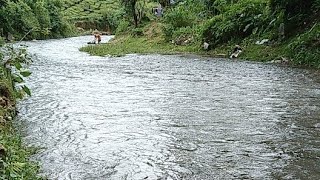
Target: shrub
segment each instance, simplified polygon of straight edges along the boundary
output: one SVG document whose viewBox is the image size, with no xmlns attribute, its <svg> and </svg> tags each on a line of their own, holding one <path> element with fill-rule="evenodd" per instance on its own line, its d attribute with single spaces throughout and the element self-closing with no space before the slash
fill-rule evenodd
<svg viewBox="0 0 320 180">
<path fill-rule="evenodd" d="M 175 29 L 183 27 L 192 26 L 195 22 L 196 18 L 195 15 L 185 6 L 181 5 L 174 8 L 165 13 L 164 19 L 165 23 L 170 25 Z"/>
<path fill-rule="evenodd" d="M 45 4 L 43 1 L 37 1 L 34 5 L 34 13 L 39 23 L 40 29 L 39 28 L 40 35 L 42 39 L 47 38 L 48 38 L 49 34 L 50 34 L 50 30 L 49 30 L 51 25 L 49 13 L 50 12 L 46 9 Z"/>
<path fill-rule="evenodd" d="M 121 20 L 123 21 L 120 21 L 116 30 L 116 34 L 120 34 L 124 32 L 128 31 L 130 24 L 131 23 L 125 20 Z"/>
<path fill-rule="evenodd" d="M 10 1 L 8 2 L 6 10 L 7 19 L 8 19 L 6 26 L 10 26 L 11 28 L 15 30 L 14 35 L 20 38 L 21 37 L 26 33 L 30 31 L 31 31 L 29 38 L 34 38 L 38 35 L 36 30 L 40 28 L 39 22 L 38 21 L 34 13 L 33 13 L 31 8 L 24 2 L 20 0 L 15 3 Z"/>
<path fill-rule="evenodd" d="M 221 14 L 215 16 L 204 24 L 203 29 L 202 36 L 203 40 L 214 46 L 218 44 L 224 43 L 229 41 L 235 38 L 243 38 L 253 34 L 257 34 L 267 28 L 269 20 L 269 12 L 267 8 L 267 2 L 259 0 L 245 0 L 238 3 L 231 5 L 226 11 Z"/>
<path fill-rule="evenodd" d="M 42 39 L 52 37 L 59 37 L 64 34 L 69 34 L 69 32 L 65 32 L 65 30 L 70 31 L 70 25 L 68 22 L 64 21 L 60 13 L 62 5 L 60 0 L 52 0 L 48 1 L 38 0 L 17 0 L 13 1 L 6 1 L 0 9 L 0 26 L 3 30 L 3 35 L 6 36 L 10 33 L 19 39 L 23 37 L 27 39 L 41 38 Z"/>
<path fill-rule="evenodd" d="M 305 65 L 316 67 L 320 68 L 320 23 L 316 23 L 311 29 L 295 38 L 289 45 L 287 48 L 288 54 L 293 60 L 296 64 Z"/>
<path fill-rule="evenodd" d="M 141 28 L 133 28 L 131 31 L 131 35 L 133 36 L 137 36 L 135 37 L 139 36 L 143 36 L 143 29 Z"/>
<path fill-rule="evenodd" d="M 168 24 L 167 23 L 164 27 L 163 25 L 163 32 L 165 39 L 165 41 L 170 41 L 172 38 L 174 30 L 174 27 L 172 25 Z"/>
<path fill-rule="evenodd" d="M 62 18 L 60 27 L 59 32 L 62 37 L 68 37 L 72 35 L 76 34 L 76 30 L 75 26 L 71 24 L 71 23 L 64 19 L 63 20 Z"/>
</svg>

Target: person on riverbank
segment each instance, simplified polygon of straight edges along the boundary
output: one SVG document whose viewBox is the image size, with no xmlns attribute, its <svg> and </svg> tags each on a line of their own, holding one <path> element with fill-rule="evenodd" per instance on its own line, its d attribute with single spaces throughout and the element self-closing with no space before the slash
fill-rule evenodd
<svg viewBox="0 0 320 180">
<path fill-rule="evenodd" d="M 101 40 L 101 33 L 98 31 L 96 30 L 93 32 L 94 36 L 94 43 L 96 44 L 100 44 Z"/>
<path fill-rule="evenodd" d="M 101 35 L 100 34 L 96 34 L 94 35 L 95 39 L 95 43 L 97 44 L 100 44 L 101 40 Z"/>
</svg>

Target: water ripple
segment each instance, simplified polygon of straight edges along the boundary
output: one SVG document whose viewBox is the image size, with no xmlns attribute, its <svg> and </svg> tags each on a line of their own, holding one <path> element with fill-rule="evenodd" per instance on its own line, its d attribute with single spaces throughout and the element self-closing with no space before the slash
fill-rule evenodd
<svg viewBox="0 0 320 180">
<path fill-rule="evenodd" d="M 41 162 L 44 174 L 50 179 L 65 179 L 69 180 L 86 179 L 241 179 L 320 179 L 320 174 L 318 166 L 320 162 L 320 129 L 319 72 L 311 70 L 282 67 L 257 63 L 243 62 L 194 56 L 131 55 L 115 58 L 90 56 L 77 49 L 91 40 L 90 36 L 64 39 L 32 42 L 27 42 L 29 52 L 35 54 L 34 62 L 31 67 L 33 74 L 27 83 L 33 91 L 33 96 L 21 102 L 19 107 L 19 120 L 25 127 L 25 139 L 28 143 L 45 148 L 34 157 Z M 111 37 L 102 37 L 106 40 Z"/>
</svg>

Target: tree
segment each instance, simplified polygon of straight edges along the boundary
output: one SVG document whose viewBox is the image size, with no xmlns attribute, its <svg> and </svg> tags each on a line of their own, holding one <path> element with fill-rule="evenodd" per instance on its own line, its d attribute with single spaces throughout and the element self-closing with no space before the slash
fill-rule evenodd
<svg viewBox="0 0 320 180">
<path fill-rule="evenodd" d="M 138 0 L 121 0 L 121 3 L 125 6 L 125 10 L 128 15 L 133 17 L 135 27 L 137 28 L 138 26 L 138 16 L 136 12 L 136 5 Z"/>
<path fill-rule="evenodd" d="M 269 2 L 272 12 L 276 12 L 275 13 L 274 15 L 278 16 L 279 14 L 284 16 L 281 17 L 285 27 L 286 34 L 289 33 L 294 33 L 296 28 L 299 27 L 303 27 L 304 25 L 309 23 L 313 19 L 312 17 L 314 13 L 311 8 L 316 4 L 316 2 L 320 0 L 270 0 Z"/>
</svg>

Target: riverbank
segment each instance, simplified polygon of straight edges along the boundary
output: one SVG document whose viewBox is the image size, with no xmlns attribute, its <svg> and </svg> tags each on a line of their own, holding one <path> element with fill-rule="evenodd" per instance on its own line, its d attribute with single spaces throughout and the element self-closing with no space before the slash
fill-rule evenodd
<svg viewBox="0 0 320 180">
<path fill-rule="evenodd" d="M 22 71 L 21 64 L 16 58 L 19 57 L 21 61 L 23 59 L 20 53 L 25 51 L 14 51 L 18 53 L 17 55 L 12 51 L 10 58 L 11 62 L 4 62 L 2 54 L 0 54 L 2 65 L 0 68 L 1 75 L 0 76 L 0 179 L 43 179 L 38 176 L 39 171 L 39 167 L 37 163 L 30 161 L 31 155 L 35 153 L 35 148 L 28 147 L 22 142 L 21 137 L 20 131 L 14 123 L 16 114 L 16 99 L 22 97 L 22 91 L 26 91 L 30 94 L 29 89 L 25 86 L 21 86 L 22 89 L 17 88 L 16 84 L 23 81 L 23 77 L 31 74 L 26 70 Z M 15 73 L 11 72 L 15 65 L 17 67 L 21 70 L 15 70 Z M 17 74 L 19 71 L 22 75 Z M 5 67 L 10 65 L 10 68 Z M 16 65 L 10 64 L 12 63 Z"/>
<path fill-rule="evenodd" d="M 39 179 L 43 179 L 38 176 L 39 172 L 39 167 L 37 163 L 30 161 L 30 156 L 35 153 L 35 148 L 27 147 L 22 143 L 21 136 L 18 129 L 13 125 L 12 118 L 14 122 L 14 116 L 8 116 L 3 119 L 11 119 L 5 122 L 2 121 L 0 127 L 0 133 L 1 131 L 0 140 L 1 144 L 0 145 L 1 157 L 0 164 L 0 179 L 32 179 L 34 180 Z M 1 108 L 0 109 L 1 112 L 6 111 L 5 109 Z"/>
<path fill-rule="evenodd" d="M 166 42 L 163 38 L 159 38 L 151 39 L 146 36 L 135 37 L 130 35 L 118 35 L 112 40 L 108 44 L 95 45 L 91 45 L 80 48 L 81 51 L 87 52 L 92 55 L 105 56 L 105 55 L 118 56 L 122 56 L 126 54 L 136 53 L 141 54 L 150 54 L 154 53 L 161 54 L 195 54 L 204 56 L 228 58 L 235 44 L 225 44 L 216 48 L 212 50 L 207 51 L 203 50 L 201 46 L 197 44 L 181 45 L 176 45 L 172 43 Z M 266 62 L 276 60 L 280 60 L 284 53 L 284 47 L 279 45 L 274 46 L 258 45 L 247 43 L 249 44 L 241 44 L 244 50 L 242 54 L 239 57 L 240 59 L 256 61 L 261 61 Z"/>
<path fill-rule="evenodd" d="M 243 51 L 238 58 L 244 60 L 267 62 L 272 63 L 277 63 L 320 68 L 320 62 L 316 60 L 320 53 L 318 48 L 316 48 L 316 42 L 319 40 L 316 32 L 320 29 L 320 25 L 316 23 L 313 27 L 304 33 L 299 34 L 283 42 L 267 42 L 262 44 L 257 42 L 255 38 L 248 38 L 244 39 L 240 42 L 229 42 L 218 46 L 208 51 L 204 50 L 200 42 L 195 41 L 181 45 L 179 45 L 174 41 L 168 42 L 165 37 L 162 31 L 156 30 L 157 29 L 161 29 L 161 23 L 156 23 L 143 27 L 140 35 L 134 35 L 129 32 L 119 34 L 115 36 L 116 37 L 107 44 L 95 45 L 91 45 L 80 48 L 81 51 L 85 51 L 92 55 L 96 55 L 103 56 L 107 55 L 116 56 L 122 56 L 126 54 L 136 53 L 141 54 L 150 54 L 154 53 L 161 54 L 194 54 L 212 57 L 230 58 L 229 57 L 235 45 L 238 44 L 242 47 Z"/>
</svg>

